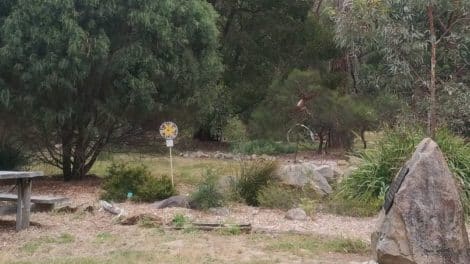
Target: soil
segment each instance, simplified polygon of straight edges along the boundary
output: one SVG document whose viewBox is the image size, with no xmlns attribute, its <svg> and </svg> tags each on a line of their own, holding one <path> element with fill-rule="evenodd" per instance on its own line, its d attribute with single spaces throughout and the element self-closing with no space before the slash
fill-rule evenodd
<svg viewBox="0 0 470 264">
<path fill-rule="evenodd" d="M 307 221 L 292 221 L 284 218 L 285 211 L 262 209 L 236 204 L 229 206 L 230 214 L 226 216 L 218 216 L 211 213 L 181 208 L 156 209 L 150 204 L 139 204 L 127 202 L 115 205 L 124 209 L 127 215 L 146 213 L 162 218 L 169 225 L 176 214 L 183 214 L 194 222 L 252 223 L 253 235 L 224 236 L 204 232 L 190 237 L 186 234 L 170 231 L 163 236 L 159 236 L 157 243 L 161 243 L 167 237 L 172 237 L 177 240 L 168 242 L 167 250 L 172 254 L 181 254 L 182 258 L 194 255 L 201 261 L 208 256 L 216 254 L 219 259 L 223 256 L 222 262 L 231 263 L 252 263 L 256 260 L 264 258 L 267 262 L 257 262 L 258 263 L 288 263 L 348 263 L 352 261 L 367 261 L 369 256 L 323 252 L 314 256 L 287 252 L 266 252 L 263 240 L 253 245 L 253 237 L 264 236 L 275 236 L 280 233 L 300 233 L 309 235 L 358 239 L 369 241 L 370 227 L 375 224 L 375 218 L 363 218 L 343 217 L 327 214 L 319 213 Z M 45 258 L 51 255 L 58 256 L 100 256 L 117 248 L 103 248 L 87 242 L 96 240 L 98 234 L 109 233 L 118 241 L 127 241 L 115 247 L 123 250 L 130 249 L 140 249 L 139 243 L 146 244 L 147 229 L 136 226 L 123 226 L 115 224 L 112 215 L 105 211 L 98 210 L 101 179 L 94 177 L 89 177 L 79 182 L 63 182 L 60 178 L 47 177 L 33 181 L 33 194 L 41 194 L 65 196 L 71 199 L 71 206 L 78 206 L 82 208 L 92 205 L 96 209 L 91 213 L 84 211 L 71 214 L 50 212 L 46 213 L 33 213 L 31 217 L 32 225 L 29 229 L 19 232 L 14 231 L 14 215 L 0 217 L 0 262 L 4 263 L 13 257 L 17 259 Z M 73 245 L 56 246 L 45 252 L 36 252 L 31 255 L 22 253 L 27 243 L 46 237 L 57 237 L 61 234 L 70 234 L 75 238 Z M 4 183 L 0 187 L 0 191 L 11 191 L 14 183 Z M 143 247 L 148 249 L 149 245 Z"/>
</svg>

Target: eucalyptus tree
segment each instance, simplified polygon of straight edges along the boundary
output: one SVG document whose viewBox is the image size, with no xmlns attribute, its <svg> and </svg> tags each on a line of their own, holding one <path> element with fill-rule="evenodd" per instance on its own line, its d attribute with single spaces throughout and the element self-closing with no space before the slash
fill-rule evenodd
<svg viewBox="0 0 470 264">
<path fill-rule="evenodd" d="M 470 84 L 467 72 L 470 68 L 470 0 L 457 1 L 443 0 L 354 0 L 346 3 L 342 12 L 338 15 L 336 33 L 338 42 L 341 46 L 350 49 L 366 66 L 369 59 L 375 60 L 379 70 L 383 70 L 379 77 L 384 80 L 381 84 L 390 87 L 400 94 L 404 94 L 411 101 L 421 98 L 428 98 L 426 102 L 428 115 L 427 123 L 429 136 L 434 137 L 437 124 L 438 94 L 450 94 L 454 91 L 468 93 Z M 364 80 L 367 76 L 361 76 Z"/>
<path fill-rule="evenodd" d="M 142 118 L 156 107 L 163 108 L 168 104 L 178 102 L 182 105 L 189 104 L 209 93 L 221 70 L 221 64 L 218 54 L 218 31 L 216 25 L 217 14 L 209 3 L 201 0 L 62 0 L 17 0 L 1 24 L 0 74 L 3 84 L 1 94 L 3 103 L 8 103 L 9 111 L 21 117 L 27 132 L 35 136 L 34 140 L 41 154 L 41 158 L 62 169 L 65 180 L 80 179 L 91 169 L 104 145 L 122 133 L 130 123 Z"/>
<path fill-rule="evenodd" d="M 223 80 L 233 104 L 232 110 L 235 114 L 239 114 L 246 121 L 258 103 L 262 101 L 267 94 L 268 88 L 272 81 L 280 75 L 289 73 L 296 61 L 299 45 L 303 38 L 302 32 L 309 13 L 313 9 L 313 0 L 292 0 L 288 1 L 280 0 L 208 0 L 220 14 L 218 23 L 221 34 L 221 44 L 220 48 L 226 70 L 224 71 Z"/>
</svg>

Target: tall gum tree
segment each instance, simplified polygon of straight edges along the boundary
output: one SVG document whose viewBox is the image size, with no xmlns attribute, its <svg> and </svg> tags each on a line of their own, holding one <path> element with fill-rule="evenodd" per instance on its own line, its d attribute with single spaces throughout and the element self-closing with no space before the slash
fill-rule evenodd
<svg viewBox="0 0 470 264">
<path fill-rule="evenodd" d="M 1 21 L 0 71 L 2 102 L 8 105 L 9 112 L 17 114 L 30 135 L 42 159 L 62 169 L 65 180 L 80 179 L 90 170 L 104 146 L 113 138 L 118 136 L 133 122 L 142 118 L 157 105 L 164 107 L 166 103 L 178 101 L 183 105 L 203 94 L 209 93 L 221 70 L 221 64 L 218 54 L 218 31 L 216 25 L 217 14 L 209 3 L 199 0 L 62 0 L 18 0 Z"/>
<path fill-rule="evenodd" d="M 434 137 L 437 126 L 438 112 L 446 110 L 438 106 L 438 95 L 448 93 L 450 96 L 455 89 L 468 94 L 470 83 L 466 73 L 470 68 L 470 4 L 470 0 L 418 0 L 409 1 L 401 0 L 353 0 L 345 3 L 342 12 L 337 16 L 336 37 L 340 46 L 350 49 L 363 63 L 372 54 L 379 55 L 386 66 L 386 70 L 381 77 L 389 83 L 383 86 L 394 86 L 395 93 L 409 97 L 410 101 L 417 100 L 426 101 L 428 117 L 427 119 L 428 135 Z M 452 101 L 458 102 L 458 98 L 451 98 Z"/>
</svg>

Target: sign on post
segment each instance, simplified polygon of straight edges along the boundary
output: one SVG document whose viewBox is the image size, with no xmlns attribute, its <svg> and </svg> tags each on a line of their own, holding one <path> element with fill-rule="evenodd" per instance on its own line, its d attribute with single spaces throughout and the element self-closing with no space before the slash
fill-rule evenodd
<svg viewBox="0 0 470 264">
<path fill-rule="evenodd" d="M 159 129 L 160 134 L 166 141 L 166 145 L 169 149 L 170 157 L 170 161 L 171 175 L 172 185 L 174 186 L 173 168 L 172 155 L 172 148 L 174 144 L 173 140 L 177 137 L 178 133 L 178 128 L 176 124 L 172 122 L 166 122 L 162 123 Z"/>
</svg>

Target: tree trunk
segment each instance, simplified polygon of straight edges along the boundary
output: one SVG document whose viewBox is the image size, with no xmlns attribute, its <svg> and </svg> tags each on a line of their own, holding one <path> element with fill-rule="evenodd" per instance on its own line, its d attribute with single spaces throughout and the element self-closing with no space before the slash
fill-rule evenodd
<svg viewBox="0 0 470 264">
<path fill-rule="evenodd" d="M 365 133 L 366 129 L 362 128 L 364 129 L 361 129 L 360 136 L 363 143 L 363 146 L 365 150 L 367 147 L 367 143 L 365 139 Z"/>
<path fill-rule="evenodd" d="M 431 60 L 430 81 L 429 88 L 430 96 L 428 114 L 428 134 L 431 138 L 435 138 L 436 128 L 437 128 L 436 105 L 436 75 L 435 71 L 436 63 L 436 45 L 437 47 L 435 29 L 434 25 L 433 6 L 429 5 L 427 8 L 427 12 L 429 23 L 430 34 L 431 50 Z"/>
<path fill-rule="evenodd" d="M 324 141 L 323 130 L 318 133 L 319 141 L 318 154 L 321 154 L 323 150 L 323 143 Z"/>
<path fill-rule="evenodd" d="M 70 181 L 72 178 L 72 147 L 71 141 L 72 137 L 70 132 L 69 129 L 64 128 L 62 132 L 62 166 L 64 181 Z"/>
<path fill-rule="evenodd" d="M 73 161 L 72 179 L 77 180 L 83 179 L 83 178 L 86 174 L 88 171 L 85 170 L 86 162 L 86 148 L 87 148 L 86 131 L 80 128 L 77 138 L 73 155 L 74 158 Z"/>
</svg>

